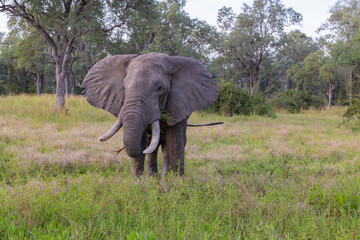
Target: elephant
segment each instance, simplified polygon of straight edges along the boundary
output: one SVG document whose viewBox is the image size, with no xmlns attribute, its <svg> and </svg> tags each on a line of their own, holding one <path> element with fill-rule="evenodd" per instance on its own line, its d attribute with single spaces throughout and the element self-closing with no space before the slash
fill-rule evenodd
<svg viewBox="0 0 360 240">
<path fill-rule="evenodd" d="M 163 160 L 160 175 L 164 176 L 169 170 L 184 175 L 184 155 L 186 140 L 187 121 L 193 111 L 206 108 L 213 104 L 217 98 L 219 87 L 206 69 L 199 61 L 189 58 L 178 56 L 170 56 L 166 54 L 153 52 L 141 55 L 133 54 L 115 55 L 102 59 L 91 68 L 85 77 L 81 86 L 88 103 L 96 107 L 106 110 L 117 117 L 117 121 L 109 131 L 99 138 L 100 141 L 105 141 L 112 137 L 119 129 L 123 127 L 123 142 L 125 151 L 130 158 L 130 173 L 138 179 L 143 173 L 146 165 L 146 176 L 158 175 L 157 157 L 159 146 L 161 146 Z"/>
</svg>

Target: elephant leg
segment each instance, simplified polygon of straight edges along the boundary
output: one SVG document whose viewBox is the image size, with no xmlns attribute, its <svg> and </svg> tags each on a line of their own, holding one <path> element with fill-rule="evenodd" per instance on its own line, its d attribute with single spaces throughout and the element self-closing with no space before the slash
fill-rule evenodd
<svg viewBox="0 0 360 240">
<path fill-rule="evenodd" d="M 187 118 L 173 126 L 167 128 L 165 133 L 165 137 L 166 141 L 164 155 L 164 161 L 166 165 L 163 164 L 162 173 L 166 169 L 173 171 L 182 175 L 184 174 L 184 154 L 186 143 L 186 138 Z"/>
<path fill-rule="evenodd" d="M 149 154 L 146 154 L 145 160 L 147 173 L 147 176 L 156 175 L 157 175 L 158 171 L 157 160 L 158 148 L 153 152 Z"/>
<path fill-rule="evenodd" d="M 130 158 L 130 169 L 131 173 L 134 177 L 138 178 L 143 174 L 144 170 L 144 156 L 140 156 L 142 157 L 134 158 Z"/>
<path fill-rule="evenodd" d="M 162 164 L 161 173 L 161 177 L 164 177 L 169 170 L 170 162 L 169 153 L 168 155 L 167 145 L 166 143 L 162 143 L 162 158 L 163 156 Z"/>
<path fill-rule="evenodd" d="M 130 158 L 130 169 L 131 173 L 134 177 L 139 178 L 144 172 L 144 166 L 145 154 L 141 154 L 139 157 L 135 158 Z M 144 134 L 141 142 L 142 148 L 143 149 L 147 148 L 146 147 L 146 134 Z"/>
</svg>

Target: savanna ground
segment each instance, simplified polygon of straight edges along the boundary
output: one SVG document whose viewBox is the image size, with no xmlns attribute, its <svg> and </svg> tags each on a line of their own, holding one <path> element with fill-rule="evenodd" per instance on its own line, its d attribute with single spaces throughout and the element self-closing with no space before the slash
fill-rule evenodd
<svg viewBox="0 0 360 240">
<path fill-rule="evenodd" d="M 190 123 L 204 123 L 216 121 L 225 121 L 224 125 L 199 128 L 188 128 L 185 167 L 185 176 L 181 177 L 171 173 L 163 180 L 156 177 L 135 179 L 129 173 L 129 162 L 125 152 L 116 156 L 115 151 L 122 147 L 122 131 L 103 144 L 96 140 L 114 124 L 115 118 L 103 110 L 91 107 L 83 97 L 73 97 L 67 100 L 68 114 L 53 114 L 55 99 L 52 95 L 40 97 L 24 96 L 0 97 L 0 239 L 310 239 L 359 239 L 360 233 L 360 135 L 338 126 L 345 108 L 334 108 L 329 111 L 307 111 L 300 114 L 277 113 L 277 118 L 257 117 L 224 117 L 202 113 L 193 114 Z"/>
</svg>

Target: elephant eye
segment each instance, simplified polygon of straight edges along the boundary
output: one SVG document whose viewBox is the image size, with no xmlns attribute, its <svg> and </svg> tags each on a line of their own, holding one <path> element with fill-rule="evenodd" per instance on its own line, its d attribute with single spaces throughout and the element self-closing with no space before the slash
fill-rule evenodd
<svg viewBox="0 0 360 240">
<path fill-rule="evenodd" d="M 158 92 L 161 92 L 163 88 L 162 86 L 159 86 L 157 89 Z"/>
</svg>

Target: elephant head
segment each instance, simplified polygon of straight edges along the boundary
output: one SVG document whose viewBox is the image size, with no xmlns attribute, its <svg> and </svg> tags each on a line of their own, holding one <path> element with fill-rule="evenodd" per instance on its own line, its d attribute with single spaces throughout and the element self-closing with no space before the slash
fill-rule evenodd
<svg viewBox="0 0 360 240">
<path fill-rule="evenodd" d="M 105 58 L 94 65 L 87 74 L 82 84 L 83 92 L 90 104 L 108 111 L 119 119 L 106 134 L 101 137 L 99 141 L 105 141 L 114 135 L 123 126 L 123 138 L 125 151 L 131 157 L 137 157 L 144 153 L 151 153 L 157 146 L 159 142 L 160 131 L 159 122 L 163 113 L 167 114 L 166 124 L 171 126 L 189 117 L 193 111 L 205 108 L 213 104 L 217 97 L 218 87 L 206 69 L 200 62 L 190 58 L 175 56 L 170 56 L 160 53 L 151 53 L 142 55 L 118 55 Z M 145 132 L 148 126 L 152 126 L 152 140 L 147 149 L 143 146 L 142 141 Z"/>
</svg>

